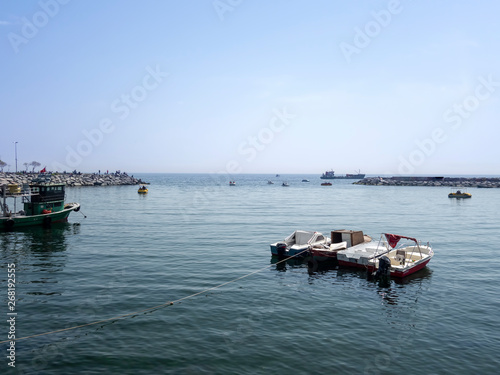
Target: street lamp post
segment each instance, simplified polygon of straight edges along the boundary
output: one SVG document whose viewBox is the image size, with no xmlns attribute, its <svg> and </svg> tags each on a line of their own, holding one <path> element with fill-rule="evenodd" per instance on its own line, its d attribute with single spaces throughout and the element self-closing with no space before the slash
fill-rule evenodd
<svg viewBox="0 0 500 375">
<path fill-rule="evenodd" d="M 13 143 L 15 143 L 15 172 L 17 173 L 18 170 L 17 169 L 17 144 L 18 142 L 17 141 Z"/>
</svg>

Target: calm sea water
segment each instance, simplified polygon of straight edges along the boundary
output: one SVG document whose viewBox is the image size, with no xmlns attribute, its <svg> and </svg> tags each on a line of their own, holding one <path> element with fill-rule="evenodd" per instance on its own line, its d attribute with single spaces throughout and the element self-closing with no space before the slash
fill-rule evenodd
<svg viewBox="0 0 500 375">
<path fill-rule="evenodd" d="M 151 182 L 147 196 L 138 195 L 136 186 L 67 189 L 67 201 L 81 202 L 83 214 L 72 212 L 69 223 L 43 229 L 0 234 L 0 285 L 2 297 L 0 341 L 7 340 L 7 264 L 16 263 L 17 337 L 32 335 L 131 313 L 176 300 L 261 269 L 256 274 L 173 305 L 79 329 L 19 341 L 16 345 L 16 369 L 9 368 L 5 355 L 0 356 L 0 373 L 27 374 L 327 374 L 495 374 L 500 366 L 499 281 L 499 233 L 500 189 L 470 189 L 472 200 L 455 200 L 447 198 L 450 189 L 434 187 L 376 187 L 352 185 L 352 181 L 334 181 L 332 187 L 322 187 L 318 175 L 251 175 L 237 176 L 237 187 L 228 187 L 228 179 L 205 175 L 159 174 L 140 176 Z M 364 272 L 331 267 L 309 272 L 306 264 L 290 261 L 280 267 L 272 264 L 269 245 L 297 229 L 316 230 L 328 234 L 332 229 L 358 229 L 376 238 L 382 231 L 412 236 L 431 242 L 436 254 L 427 268 L 401 282 L 391 281 L 388 286 L 367 280 Z M 268 178 L 275 181 L 275 185 L 267 185 Z M 291 186 L 280 186 L 285 179 Z M 1 343 L 3 354 L 8 346 Z"/>
</svg>

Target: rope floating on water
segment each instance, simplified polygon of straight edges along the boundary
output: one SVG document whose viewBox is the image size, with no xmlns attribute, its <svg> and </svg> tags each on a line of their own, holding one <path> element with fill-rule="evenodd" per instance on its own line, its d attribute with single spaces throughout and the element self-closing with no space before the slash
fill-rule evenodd
<svg viewBox="0 0 500 375">
<path fill-rule="evenodd" d="M 7 343 L 13 341 L 18 341 L 53 334 L 72 330 L 102 323 L 114 320 L 119 320 L 134 315 L 136 315 L 161 308 L 173 305 L 180 302 L 222 287 L 231 283 L 233 283 L 263 271 L 266 269 L 284 262 L 290 259 L 298 256 L 309 250 L 306 249 L 294 255 L 267 266 L 260 269 L 210 288 L 204 290 L 173 301 L 166 302 L 156 306 L 133 312 L 93 322 L 70 327 L 52 331 L 31 335 L 9 340 L 0 341 L 0 344 Z"/>
</svg>

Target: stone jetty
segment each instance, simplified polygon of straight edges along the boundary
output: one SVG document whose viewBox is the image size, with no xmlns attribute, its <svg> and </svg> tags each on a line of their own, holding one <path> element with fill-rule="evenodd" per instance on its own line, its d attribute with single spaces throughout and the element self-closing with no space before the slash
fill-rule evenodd
<svg viewBox="0 0 500 375">
<path fill-rule="evenodd" d="M 105 186 L 128 185 L 133 185 L 146 184 L 146 182 L 124 173 L 98 174 L 96 173 L 59 173 L 49 174 L 47 173 L 42 175 L 47 178 L 51 177 L 51 183 L 64 183 L 68 186 L 72 187 L 83 186 Z M 31 183 L 32 180 L 38 178 L 39 174 L 37 173 L 5 173 L 3 171 L 0 175 L 0 185 Z"/>
<path fill-rule="evenodd" d="M 353 183 L 358 185 L 397 186 L 433 186 L 456 187 L 469 187 L 492 188 L 500 188 L 500 178 L 488 178 L 484 177 L 478 178 L 452 177 L 421 177 L 400 176 L 396 177 L 369 177 Z"/>
</svg>

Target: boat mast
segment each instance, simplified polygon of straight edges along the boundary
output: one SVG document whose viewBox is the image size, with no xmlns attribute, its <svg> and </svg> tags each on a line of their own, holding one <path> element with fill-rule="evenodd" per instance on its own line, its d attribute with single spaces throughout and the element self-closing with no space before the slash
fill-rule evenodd
<svg viewBox="0 0 500 375">
<path fill-rule="evenodd" d="M 17 198 L 18 197 L 14 196 L 14 215 L 16 214 L 17 210 Z M 17 190 L 16 189 L 16 193 L 13 194 L 17 194 Z"/>
<path fill-rule="evenodd" d="M 373 255 L 377 256 L 381 254 L 378 254 L 379 247 L 382 241 L 382 237 L 383 235 L 382 233 L 379 239 L 379 241 L 377 245 L 376 253 Z M 386 248 L 385 250 L 387 250 Z"/>
<path fill-rule="evenodd" d="M 7 216 L 6 207 L 6 190 L 7 186 L 5 185 L 3 185 L 2 188 L 2 196 L 3 200 L 2 207 L 3 216 Z"/>
</svg>

